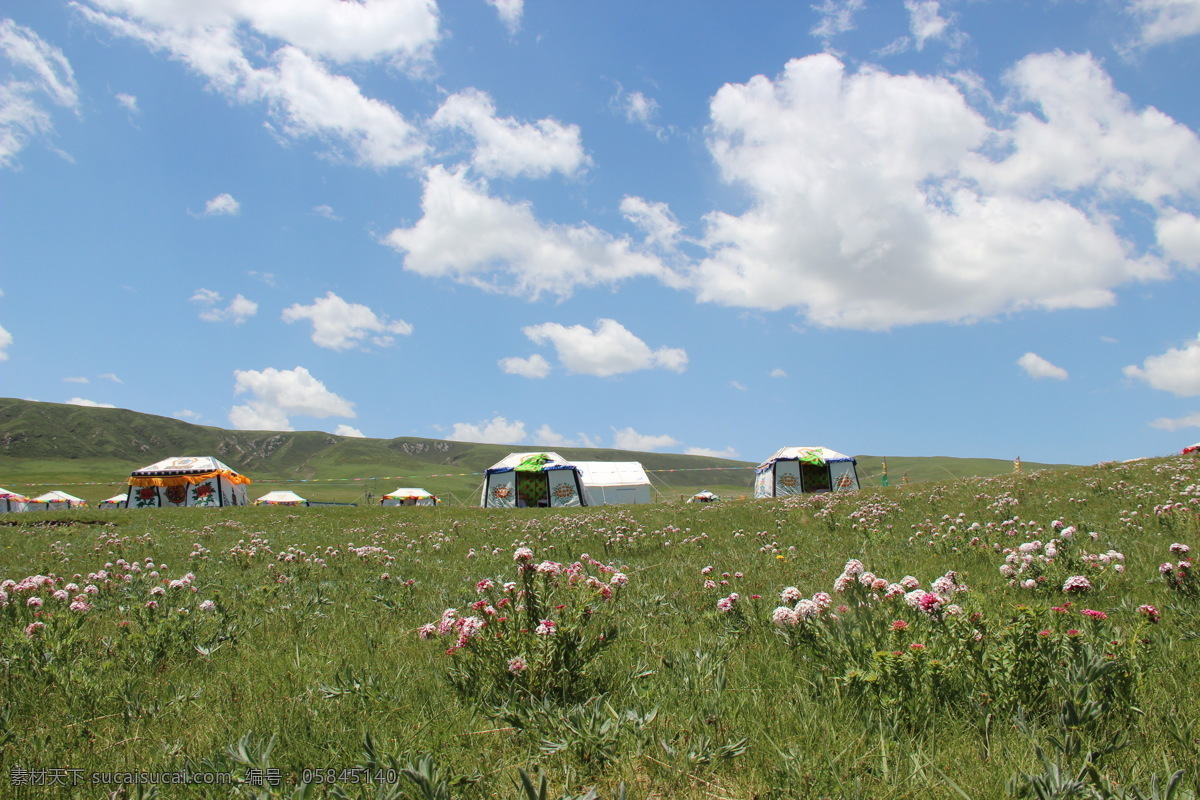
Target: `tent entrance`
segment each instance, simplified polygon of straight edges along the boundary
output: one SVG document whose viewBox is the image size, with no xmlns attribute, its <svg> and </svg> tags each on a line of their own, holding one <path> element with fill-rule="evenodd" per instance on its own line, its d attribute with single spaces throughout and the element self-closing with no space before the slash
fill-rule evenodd
<svg viewBox="0 0 1200 800">
<path fill-rule="evenodd" d="M 516 472 L 516 489 L 517 493 L 516 506 L 521 507 L 546 507 L 550 505 L 549 486 L 548 475 L 544 472 Z"/>
<path fill-rule="evenodd" d="M 801 474 L 801 484 L 804 492 L 829 492 L 832 488 L 832 483 L 830 467 L 827 463 L 816 465 L 801 461 L 799 465 Z"/>
</svg>

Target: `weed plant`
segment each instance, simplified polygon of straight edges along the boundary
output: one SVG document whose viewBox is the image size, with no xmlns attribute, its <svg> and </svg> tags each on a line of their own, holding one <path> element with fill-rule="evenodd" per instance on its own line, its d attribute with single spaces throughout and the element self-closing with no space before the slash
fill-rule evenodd
<svg viewBox="0 0 1200 800">
<path fill-rule="evenodd" d="M 1200 540 L 1200 460 L 1168 459 L 773 500 L 556 510 L 427 508 L 191 509 L 8 515 L 0 532 L 0 797 L 456 798 L 1067 798 L 1197 798 L 1200 790 L 1200 585 L 1190 563 Z"/>
</svg>

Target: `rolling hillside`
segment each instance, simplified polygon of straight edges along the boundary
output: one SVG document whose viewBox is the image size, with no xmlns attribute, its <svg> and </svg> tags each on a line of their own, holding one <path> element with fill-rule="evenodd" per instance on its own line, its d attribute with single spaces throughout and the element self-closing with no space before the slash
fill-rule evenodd
<svg viewBox="0 0 1200 800">
<path fill-rule="evenodd" d="M 57 487 L 94 502 L 122 489 L 130 471 L 172 455 L 213 455 L 252 478 L 262 491 L 287 486 L 315 500 L 354 502 L 369 493 L 376 496 L 400 485 L 414 485 L 471 504 L 482 471 L 515 449 L 539 449 L 534 446 L 480 444 L 408 437 L 389 439 L 352 438 L 321 432 L 231 431 L 133 411 L 0 399 L 0 486 L 33 495 Z M 749 494 L 755 462 L 665 453 L 649 453 L 607 449 L 553 448 L 568 460 L 641 461 L 662 493 L 668 499 L 706 487 L 723 494 Z M 911 482 L 1011 472 L 1012 462 L 997 459 L 887 458 L 891 483 Z M 877 485 L 882 458 L 858 455 L 863 485 Z M 1030 470 L 1054 465 L 1026 463 Z"/>
</svg>

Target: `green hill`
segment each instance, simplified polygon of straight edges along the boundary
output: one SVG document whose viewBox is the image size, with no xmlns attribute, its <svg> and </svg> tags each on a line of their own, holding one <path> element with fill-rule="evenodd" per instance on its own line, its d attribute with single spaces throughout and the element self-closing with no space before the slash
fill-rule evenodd
<svg viewBox="0 0 1200 800">
<path fill-rule="evenodd" d="M 468 443 L 410 437 L 379 439 L 347 437 L 321 432 L 231 431 L 138 412 L 0 398 L 0 486 L 32 495 L 57 487 L 94 503 L 123 489 L 129 472 L 167 457 L 182 455 L 213 455 L 254 480 L 253 496 L 274 488 L 293 488 L 311 499 L 332 502 L 355 502 L 370 492 L 375 497 L 400 485 L 415 486 L 473 505 L 483 470 L 521 446 Z M 641 461 L 664 498 L 674 498 L 706 487 L 724 496 L 749 494 L 755 462 L 677 454 L 566 447 L 553 449 L 569 460 Z M 1003 474 L 1012 471 L 1012 462 L 997 459 L 887 458 L 890 482 L 939 480 L 954 477 Z M 878 485 L 882 458 L 858 455 L 863 485 Z M 1028 463 L 1024 469 L 1064 466 Z"/>
</svg>

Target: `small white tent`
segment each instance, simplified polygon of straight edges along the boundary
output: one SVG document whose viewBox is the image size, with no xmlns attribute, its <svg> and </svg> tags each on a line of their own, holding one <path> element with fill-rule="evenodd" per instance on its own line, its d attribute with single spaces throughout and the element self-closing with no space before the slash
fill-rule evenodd
<svg viewBox="0 0 1200 800">
<path fill-rule="evenodd" d="M 588 505 L 578 467 L 552 452 L 513 453 L 486 471 L 481 500 L 481 507 L 511 508 L 516 507 L 575 507 Z"/>
<path fill-rule="evenodd" d="M 121 493 L 101 501 L 97 507 L 100 509 L 106 509 L 123 508 L 127 505 L 128 493 Z"/>
<path fill-rule="evenodd" d="M 755 498 L 785 496 L 803 493 L 854 490 L 860 489 L 856 469 L 856 459 L 820 446 L 814 447 L 786 447 L 779 450 L 756 469 Z"/>
<path fill-rule="evenodd" d="M 0 487 L 0 512 L 21 512 L 30 510 L 29 506 L 30 500 L 25 496 L 11 492 Z"/>
<path fill-rule="evenodd" d="M 254 505 L 307 506 L 311 505 L 308 500 L 291 491 L 272 491 L 254 501 Z"/>
<path fill-rule="evenodd" d="M 247 489 L 250 479 L 235 472 L 215 457 L 171 457 L 133 472 L 127 482 L 131 487 L 127 502 L 129 508 L 198 506 L 203 507 L 247 505 Z"/>
<path fill-rule="evenodd" d="M 720 497 L 709 490 L 702 490 L 687 500 L 686 503 L 703 503 L 719 501 Z"/>
<path fill-rule="evenodd" d="M 82 508 L 87 507 L 87 501 L 64 492 L 55 490 L 43 494 L 29 500 L 31 510 L 63 510 L 73 508 Z"/>
<path fill-rule="evenodd" d="M 438 499 L 426 490 L 419 488 L 397 488 L 382 496 L 381 506 L 409 506 L 413 505 L 422 506 L 433 506 L 438 503 Z"/>
<path fill-rule="evenodd" d="M 579 470 L 589 505 L 628 504 L 642 504 L 652 502 L 651 484 L 643 466 L 640 462 L 573 462 Z"/>
</svg>

